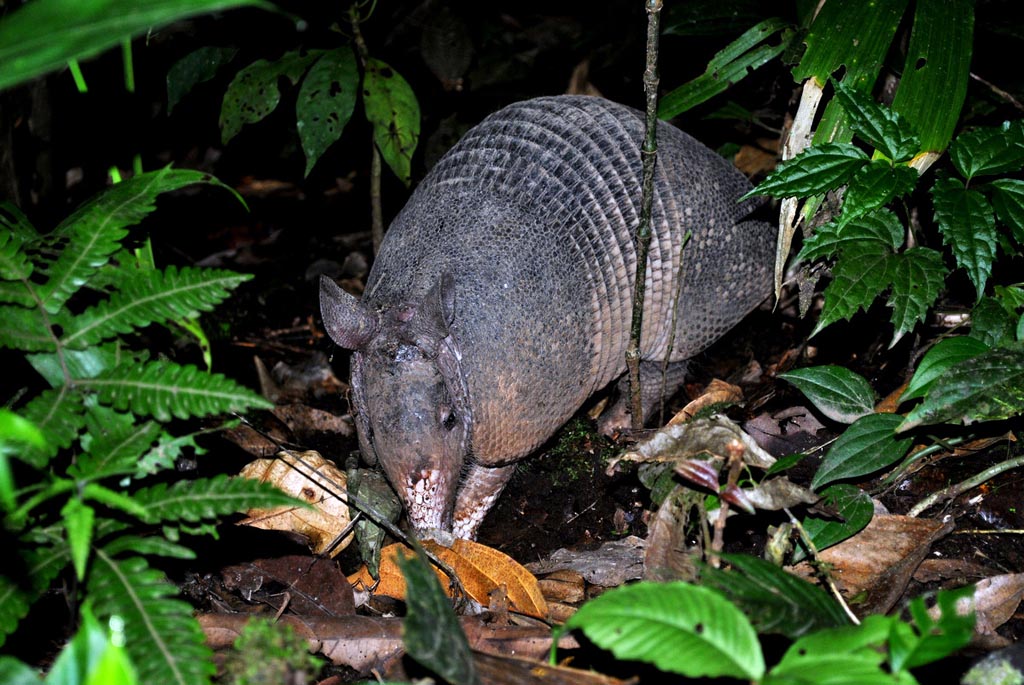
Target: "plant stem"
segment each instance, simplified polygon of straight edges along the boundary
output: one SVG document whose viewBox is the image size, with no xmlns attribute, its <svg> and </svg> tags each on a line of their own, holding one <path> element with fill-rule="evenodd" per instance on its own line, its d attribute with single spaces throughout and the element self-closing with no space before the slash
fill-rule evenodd
<svg viewBox="0 0 1024 685">
<path fill-rule="evenodd" d="M 371 232 L 373 244 L 373 251 L 376 256 L 383 238 L 384 230 L 381 197 L 381 156 L 376 143 L 371 141 L 372 150 L 370 184 L 371 216 Z M 369 57 L 368 49 L 360 30 L 360 24 L 362 20 L 359 14 L 359 4 L 353 4 L 349 10 L 349 17 L 353 32 L 353 40 L 359 61 L 364 73 Z M 371 6 L 371 12 L 376 3 Z"/>
<path fill-rule="evenodd" d="M 929 508 L 941 501 L 953 498 L 979 485 L 1004 472 L 1024 465 L 1024 454 L 1015 458 L 996 464 L 968 479 L 935 492 L 922 500 L 909 511 L 907 516 L 916 517 Z"/>
<path fill-rule="evenodd" d="M 630 379 L 631 397 L 631 421 L 633 430 L 642 430 L 644 421 L 641 394 L 639 367 L 640 359 L 640 344 L 648 254 L 651 237 L 651 219 L 653 200 L 654 175 L 657 151 L 656 135 L 657 121 L 657 92 L 659 81 L 657 69 L 659 25 L 662 0 L 644 0 L 648 18 L 646 61 L 644 81 L 646 101 L 645 137 L 641 150 L 643 167 L 640 221 L 636 233 L 636 268 L 630 340 L 625 356 Z"/>
</svg>

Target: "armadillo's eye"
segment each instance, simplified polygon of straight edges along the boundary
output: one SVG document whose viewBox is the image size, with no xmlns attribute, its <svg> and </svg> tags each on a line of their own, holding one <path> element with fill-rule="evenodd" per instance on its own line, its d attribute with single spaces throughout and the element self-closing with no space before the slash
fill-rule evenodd
<svg viewBox="0 0 1024 685">
<path fill-rule="evenodd" d="M 449 408 L 443 408 L 440 417 L 443 428 L 447 431 L 451 431 L 456 425 L 456 414 Z"/>
</svg>

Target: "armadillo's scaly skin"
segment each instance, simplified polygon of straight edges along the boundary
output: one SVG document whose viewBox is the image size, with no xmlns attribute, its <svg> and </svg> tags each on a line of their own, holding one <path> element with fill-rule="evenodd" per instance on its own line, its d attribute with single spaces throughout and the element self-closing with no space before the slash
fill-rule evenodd
<svg viewBox="0 0 1024 685">
<path fill-rule="evenodd" d="M 378 312 L 425 295 L 444 272 L 454 276 L 455 306 L 451 334 L 457 343 L 472 410 L 469 459 L 486 466 L 506 465 L 530 453 L 546 440 L 596 391 L 625 372 L 624 353 L 628 344 L 635 263 L 634 234 L 640 219 L 642 114 L 599 98 L 564 96 L 535 99 L 506 107 L 470 130 L 425 178 L 387 232 L 369 278 L 363 302 Z M 660 124 L 652 228 L 641 351 L 644 360 L 684 360 L 700 352 L 756 306 L 769 293 L 774 233 L 767 223 L 745 220 L 755 205 L 735 201 L 751 187 L 743 175 L 709 149 L 668 124 Z M 683 235 L 688 233 L 674 349 L 667 351 Z M 483 516 L 464 501 L 454 517 Z"/>
</svg>

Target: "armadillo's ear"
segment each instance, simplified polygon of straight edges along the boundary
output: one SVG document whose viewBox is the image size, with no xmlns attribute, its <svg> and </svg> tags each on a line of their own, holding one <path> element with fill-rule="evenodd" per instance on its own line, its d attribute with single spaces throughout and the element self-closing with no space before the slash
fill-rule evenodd
<svg viewBox="0 0 1024 685">
<path fill-rule="evenodd" d="M 361 349 L 376 336 L 380 325 L 379 316 L 361 303 L 357 298 L 343 290 L 331 279 L 325 275 L 320 276 L 320 308 L 326 331 L 335 343 L 341 347 L 352 350 Z"/>
</svg>

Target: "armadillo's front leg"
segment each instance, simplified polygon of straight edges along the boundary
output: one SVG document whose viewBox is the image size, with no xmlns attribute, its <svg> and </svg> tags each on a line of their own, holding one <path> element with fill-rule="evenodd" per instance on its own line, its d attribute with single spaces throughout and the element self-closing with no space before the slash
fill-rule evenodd
<svg viewBox="0 0 1024 685">
<path fill-rule="evenodd" d="M 641 399 L 645 423 L 652 419 L 661 420 L 661 403 L 674 395 L 686 378 L 687 361 L 669 363 L 663 375 L 661 362 L 642 361 L 640 365 Z M 628 373 L 620 381 L 617 389 L 619 397 L 614 405 L 602 413 L 598 420 L 598 430 L 605 435 L 612 435 L 623 430 L 628 430 L 631 425 L 631 399 Z"/>
<path fill-rule="evenodd" d="M 514 464 L 489 468 L 473 461 L 463 479 L 457 497 L 454 515 L 453 532 L 456 537 L 468 539 L 475 539 L 477 531 L 485 516 L 505 487 L 515 468 Z"/>
</svg>

